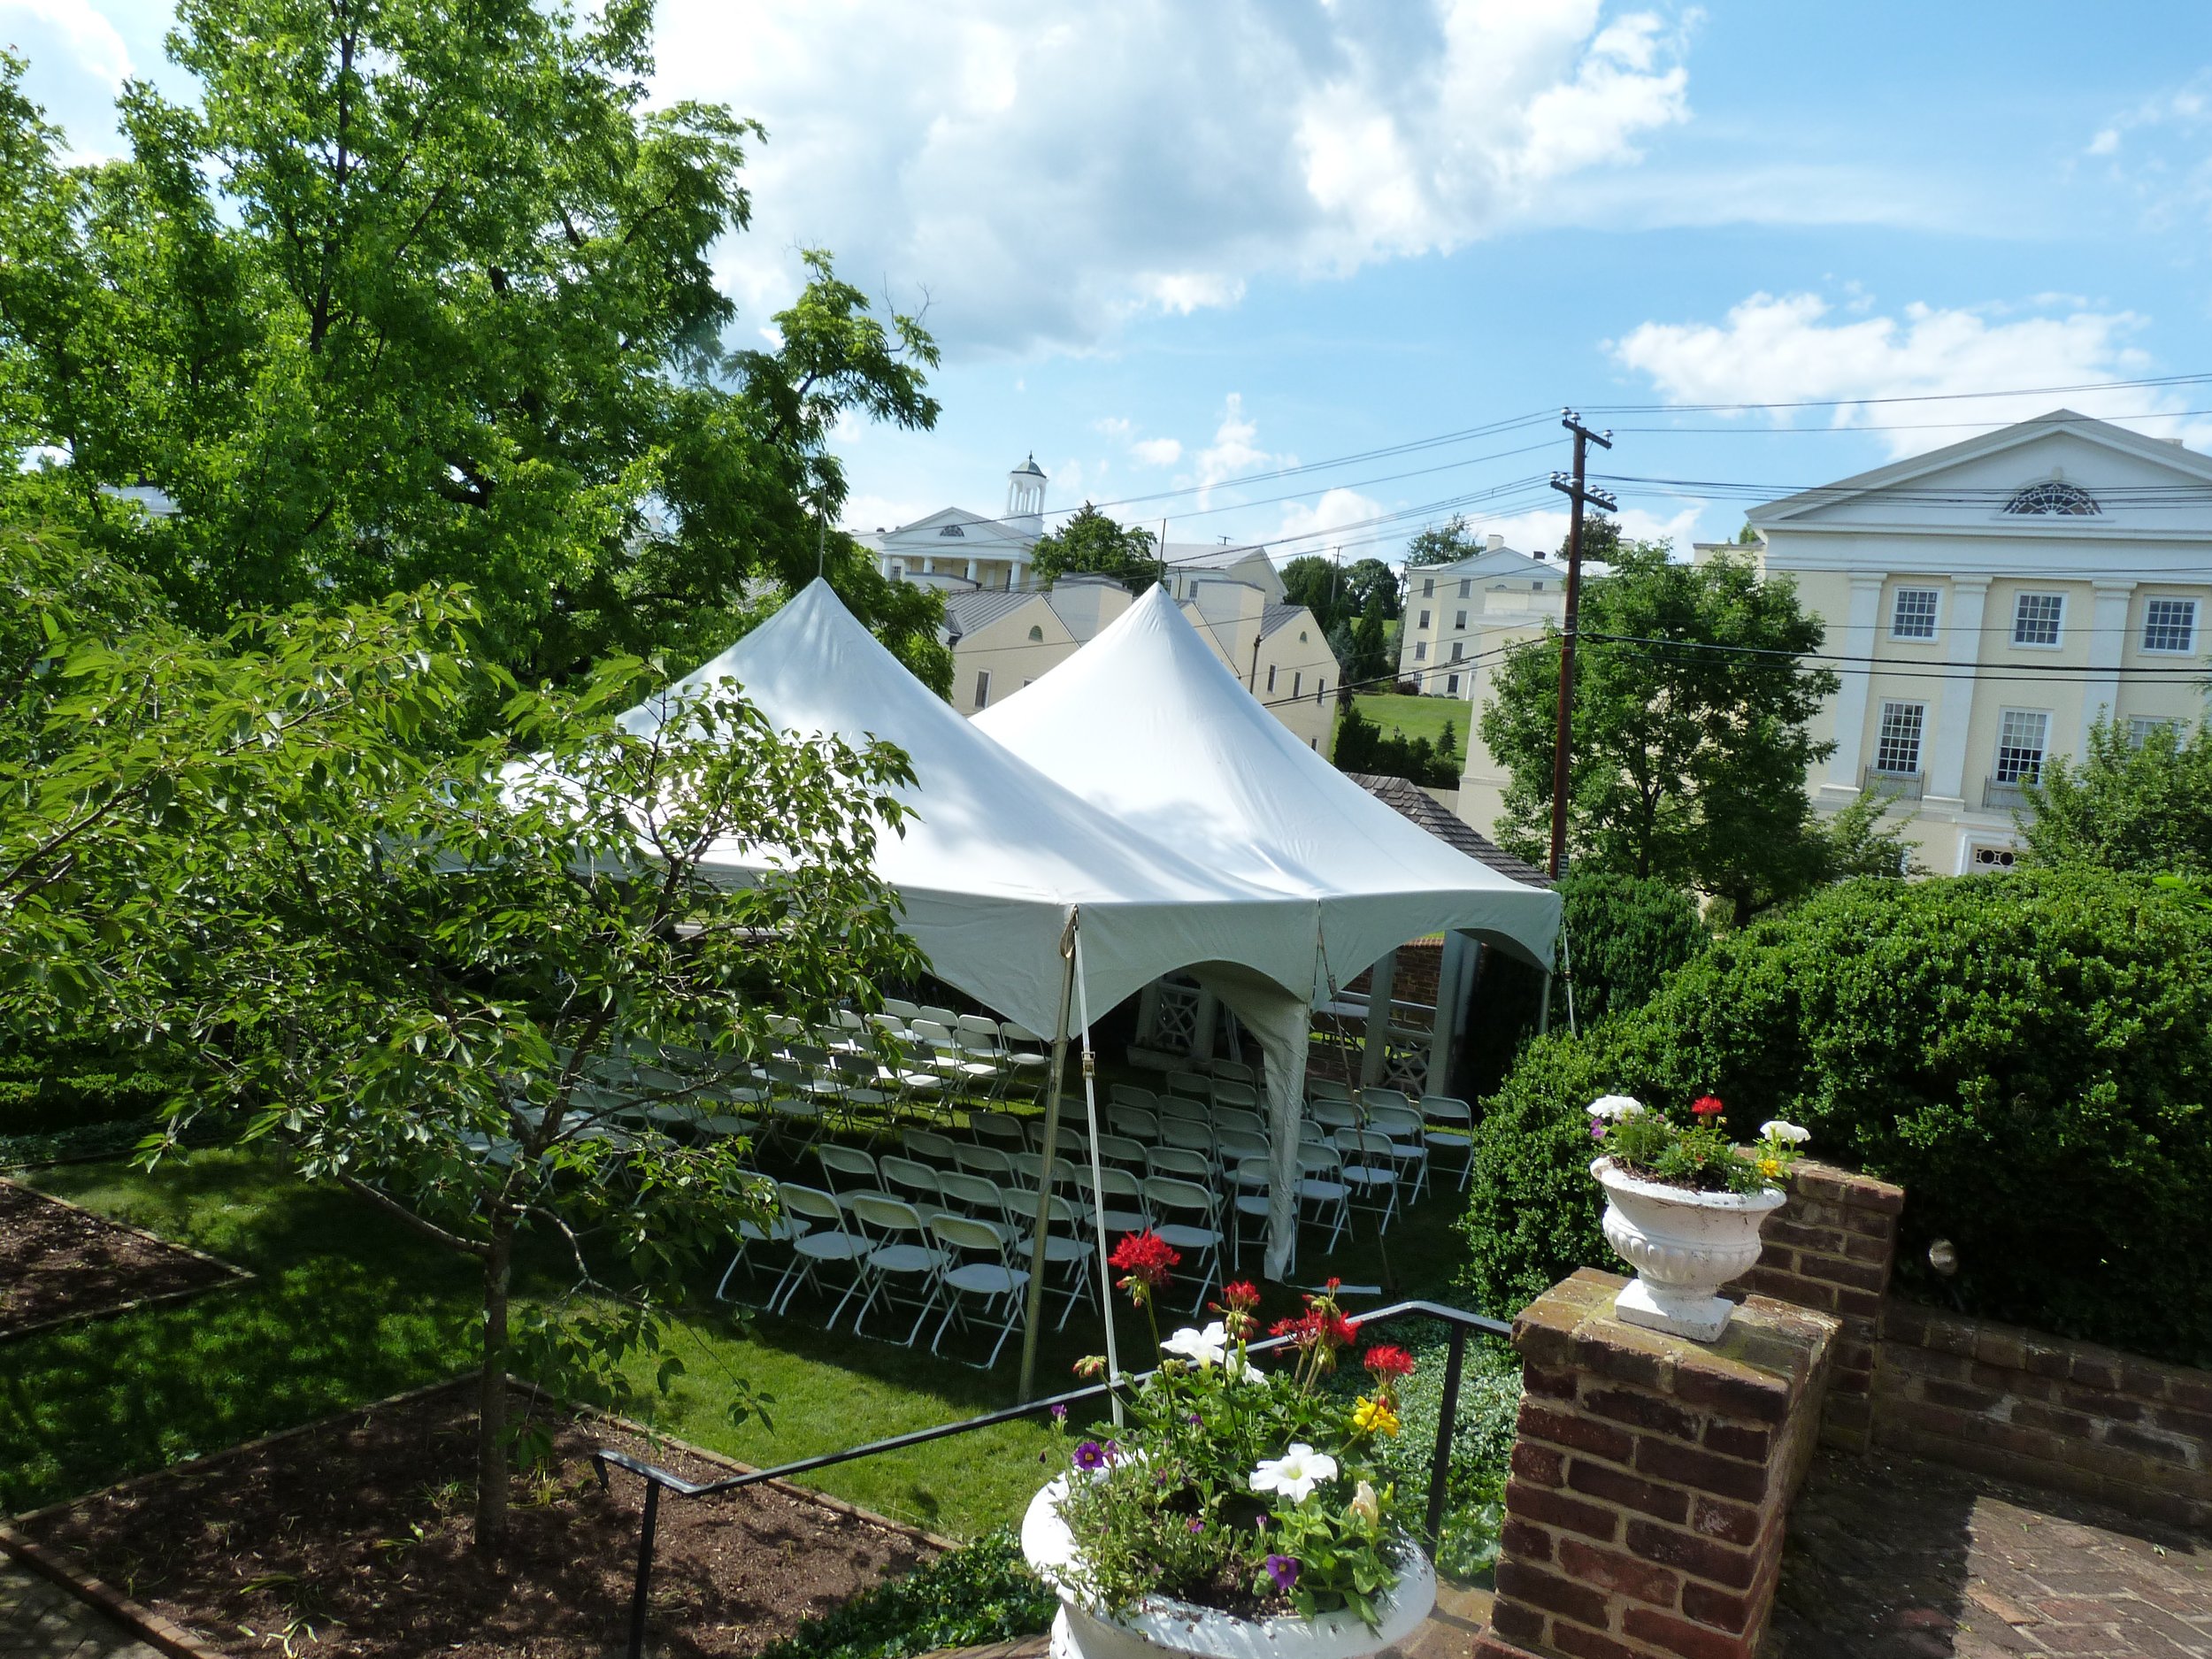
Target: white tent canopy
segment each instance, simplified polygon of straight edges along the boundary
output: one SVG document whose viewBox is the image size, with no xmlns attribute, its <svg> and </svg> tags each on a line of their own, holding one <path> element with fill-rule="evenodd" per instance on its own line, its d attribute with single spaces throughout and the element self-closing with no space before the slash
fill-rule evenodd
<svg viewBox="0 0 2212 1659">
<path fill-rule="evenodd" d="M 917 781 L 895 793 L 915 813 L 901 833 L 882 837 L 876 870 L 903 901 L 902 926 L 928 956 L 936 976 L 1041 1035 L 1059 1033 L 1063 971 L 1060 946 L 1071 910 L 1079 910 L 1086 1001 L 1095 1010 L 1111 1007 L 1164 973 L 1187 969 L 1207 982 L 1302 988 L 1311 964 L 1312 906 L 1219 872 L 1107 817 L 993 741 L 913 678 L 818 580 L 744 639 L 620 718 L 628 730 L 649 731 L 662 720 L 671 696 L 731 679 L 780 731 L 891 741 L 906 753 Z M 741 879 L 775 866 L 777 849 L 728 846 L 708 860 L 710 869 Z"/>
<path fill-rule="evenodd" d="M 1300 741 L 1221 663 L 1162 588 L 1156 587 L 1077 654 L 973 721 L 1016 755 L 1122 823 L 1176 848 L 1205 867 L 1317 905 L 1325 979 L 1347 980 L 1397 945 L 1444 930 L 1467 931 L 1548 970 L 1560 918 L 1559 895 L 1515 881 L 1447 845 L 1368 793 Z"/>
</svg>

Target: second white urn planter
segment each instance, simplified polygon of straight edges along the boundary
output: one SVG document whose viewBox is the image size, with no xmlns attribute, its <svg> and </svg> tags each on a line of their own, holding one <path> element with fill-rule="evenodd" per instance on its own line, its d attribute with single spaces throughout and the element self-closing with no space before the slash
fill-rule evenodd
<svg viewBox="0 0 2212 1659">
<path fill-rule="evenodd" d="M 1170 1655 L 1185 1659 L 1366 1659 L 1413 1634 L 1435 1603 L 1436 1580 L 1429 1560 L 1418 1548 L 1410 1549 L 1398 1582 L 1380 1603 L 1380 1625 L 1373 1629 L 1347 1610 L 1309 1619 L 1286 1616 L 1255 1622 L 1220 1611 L 1156 1596 L 1118 1619 L 1092 1610 L 1060 1585 L 1058 1572 L 1075 1558 L 1074 1540 L 1057 1513 L 1057 1502 L 1067 1488 L 1062 1477 L 1038 1491 L 1025 1512 L 1021 1530 L 1021 1547 L 1031 1567 L 1060 1592 L 1062 1606 L 1051 1629 L 1051 1659 L 1158 1659 Z"/>
<path fill-rule="evenodd" d="M 1615 1315 L 1625 1322 L 1709 1343 L 1722 1335 L 1735 1305 L 1716 1293 L 1757 1263 L 1761 1251 L 1760 1230 L 1766 1217 L 1786 1202 L 1786 1194 L 1772 1187 L 1752 1194 L 1699 1192 L 1632 1177 L 1617 1169 L 1610 1157 L 1599 1157 L 1589 1167 L 1609 1200 L 1601 1224 L 1608 1243 L 1637 1271 L 1636 1282 L 1621 1291 Z"/>
</svg>

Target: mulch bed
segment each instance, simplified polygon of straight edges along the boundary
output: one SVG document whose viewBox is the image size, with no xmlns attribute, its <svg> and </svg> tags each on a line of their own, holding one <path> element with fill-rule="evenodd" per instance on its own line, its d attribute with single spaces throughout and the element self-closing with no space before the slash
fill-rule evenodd
<svg viewBox="0 0 2212 1659">
<path fill-rule="evenodd" d="M 611 1494 L 600 1492 L 588 1457 L 597 1445 L 618 1446 L 690 1479 L 714 1479 L 734 1467 L 603 1421 L 540 1414 L 554 1448 L 541 1472 L 515 1477 L 510 1542 L 495 1563 L 469 1548 L 474 1421 L 471 1386 L 457 1383 L 171 1469 L 18 1520 L 19 1530 L 227 1655 L 450 1655 L 454 1659 L 603 1659 L 625 1641 L 641 1509 L 642 1483 L 616 1471 Z M 710 1499 L 663 1498 L 658 1513 L 649 1649 L 671 1656 L 748 1655 L 879 1581 L 899 1576 L 934 1552 L 926 1535 L 772 1483 Z"/>
<path fill-rule="evenodd" d="M 76 1318 L 109 1314 L 157 1300 L 188 1294 L 245 1277 L 236 1268 L 12 1182 L 0 1180 L 0 1339 Z"/>
</svg>

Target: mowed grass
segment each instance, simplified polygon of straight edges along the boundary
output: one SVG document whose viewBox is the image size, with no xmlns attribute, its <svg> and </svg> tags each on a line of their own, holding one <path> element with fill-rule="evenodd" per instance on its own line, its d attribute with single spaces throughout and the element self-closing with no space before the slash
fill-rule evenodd
<svg viewBox="0 0 2212 1659">
<path fill-rule="evenodd" d="M 1394 731 L 1407 738 L 1427 738 L 1432 745 L 1439 741 L 1447 721 L 1453 726 L 1455 752 L 1465 754 L 1471 708 L 1464 699 L 1447 696 L 1407 695 L 1395 694 L 1365 694 L 1356 695 L 1354 702 L 1360 713 L 1387 734 Z"/>
<path fill-rule="evenodd" d="M 471 1268 L 346 1193 L 303 1185 L 264 1154 L 217 1148 L 147 1171 L 118 1162 L 40 1171 L 33 1184 L 251 1269 L 252 1282 L 175 1304 L 13 1340 L 0 1348 L 0 1514 L 26 1510 L 464 1371 L 473 1363 L 477 1282 Z M 803 1296 L 787 1318 L 749 1315 L 710 1299 L 710 1277 L 670 1329 L 667 1348 L 685 1367 L 665 1396 L 654 1395 L 646 1363 L 635 1378 L 655 1427 L 759 1466 L 784 1463 L 1013 1404 L 1018 1335 L 989 1373 L 958 1362 L 988 1352 L 975 1335 L 949 1334 L 944 1359 L 872 1337 L 904 1332 L 913 1317 L 872 1317 L 869 1338 L 822 1330 L 833 1302 Z M 1022 1421 L 822 1471 L 808 1482 L 840 1497 L 959 1538 L 1015 1521 L 1038 1483 L 1050 1433 L 1040 1422 Z M 1348 1298 L 1355 1310 L 1400 1295 L 1449 1300 L 1460 1251 L 1455 1170 L 1434 1197 L 1399 1220 L 1382 1246 L 1363 1216 L 1359 1239 L 1325 1256 L 1322 1237 L 1308 1231 L 1295 1281 L 1310 1286 L 1332 1272 L 1374 1292 Z M 1085 1308 L 1040 1345 L 1039 1393 L 1071 1387 L 1073 1361 L 1104 1346 L 1096 1310 Z M 1119 1358 L 1128 1370 L 1148 1366 L 1154 1351 L 1147 1323 L 1117 1296 Z M 766 1421 L 730 1422 L 738 1379 L 772 1399 Z M 1176 1286 L 1161 1315 L 1164 1330 L 1191 1320 L 1191 1286 Z M 1267 1318 L 1293 1311 L 1296 1286 L 1265 1285 Z M 549 1271 L 521 1276 L 520 1294 L 545 1295 L 560 1287 Z M 1256 1247 L 1247 1249 L 1244 1273 L 1256 1278 Z"/>
</svg>

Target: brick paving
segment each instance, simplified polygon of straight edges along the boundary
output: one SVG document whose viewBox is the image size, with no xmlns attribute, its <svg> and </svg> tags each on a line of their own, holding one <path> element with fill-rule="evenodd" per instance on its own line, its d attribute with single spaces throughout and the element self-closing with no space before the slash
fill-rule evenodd
<svg viewBox="0 0 2212 1659">
<path fill-rule="evenodd" d="M 9 1559 L 0 1555 L 0 1659 L 160 1659 L 156 1651 L 102 1613 Z"/>
<path fill-rule="evenodd" d="M 1793 1516 L 1769 1647 L 1777 1659 L 2008 1659 L 2016 1655 L 2060 1655 L 2090 1659 L 2212 1659 L 2212 1539 L 2127 1516 L 2094 1503 L 1905 1456 L 1821 1453 Z"/>
</svg>

